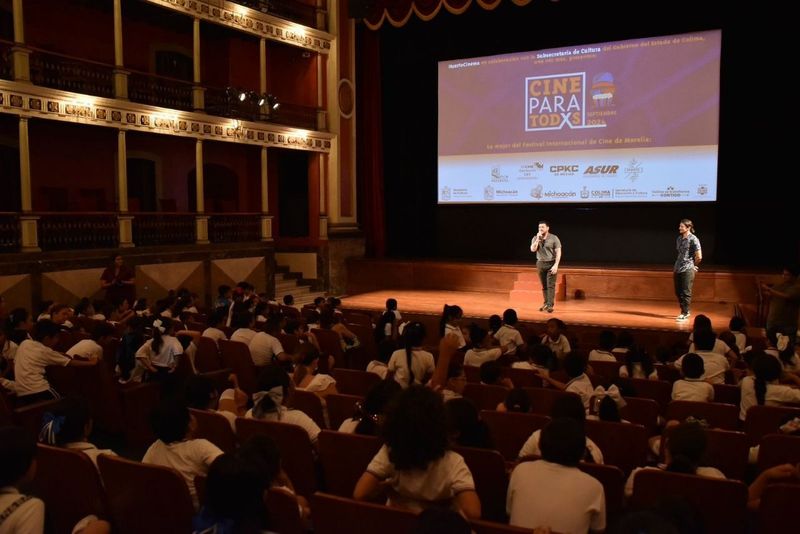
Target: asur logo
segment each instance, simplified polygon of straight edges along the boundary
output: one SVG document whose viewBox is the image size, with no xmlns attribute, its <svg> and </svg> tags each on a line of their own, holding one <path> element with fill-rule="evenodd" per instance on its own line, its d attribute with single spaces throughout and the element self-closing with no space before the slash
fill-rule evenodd
<svg viewBox="0 0 800 534">
<path fill-rule="evenodd" d="M 590 174 L 591 175 L 615 175 L 619 169 L 619 165 L 589 165 L 584 172 L 584 175 Z"/>
</svg>

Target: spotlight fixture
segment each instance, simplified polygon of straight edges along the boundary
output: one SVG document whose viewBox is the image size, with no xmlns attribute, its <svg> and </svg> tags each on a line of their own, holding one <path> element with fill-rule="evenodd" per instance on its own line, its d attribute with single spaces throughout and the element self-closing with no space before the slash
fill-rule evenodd
<svg viewBox="0 0 800 534">
<path fill-rule="evenodd" d="M 262 95 L 258 97 L 258 106 L 260 107 L 264 105 L 266 101 L 266 99 L 265 95 Z"/>
<path fill-rule="evenodd" d="M 270 94 L 268 95 L 267 96 L 267 100 L 271 109 L 276 110 L 280 107 L 280 103 L 276 97 Z"/>
<path fill-rule="evenodd" d="M 244 91 L 240 91 L 238 97 L 238 98 L 240 102 L 244 102 L 245 101 L 247 97 L 247 93 Z"/>
</svg>

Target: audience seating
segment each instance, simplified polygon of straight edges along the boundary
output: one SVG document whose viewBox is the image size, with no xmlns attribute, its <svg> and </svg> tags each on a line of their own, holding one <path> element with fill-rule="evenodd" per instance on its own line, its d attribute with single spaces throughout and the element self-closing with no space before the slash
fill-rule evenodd
<svg viewBox="0 0 800 534">
<path fill-rule="evenodd" d="M 407 534 L 413 530 L 417 522 L 417 514 L 410 511 L 378 504 L 369 503 L 322 493 L 315 493 L 311 499 L 315 534 Z"/>
<path fill-rule="evenodd" d="M 454 450 L 463 457 L 472 474 L 481 504 L 481 518 L 488 521 L 507 522 L 506 508 L 506 500 L 508 484 L 508 477 L 504 457 L 495 450 L 464 447 L 455 447 Z"/>
<path fill-rule="evenodd" d="M 529 397 L 531 402 L 531 411 L 537 414 L 548 415 L 551 413 L 553 405 L 558 398 L 569 395 L 578 396 L 574 393 L 561 391 L 551 388 L 524 388 Z"/>
<path fill-rule="evenodd" d="M 744 425 L 745 431 L 749 438 L 751 445 L 757 445 L 765 435 L 778 432 L 779 427 L 788 419 L 792 417 L 800 417 L 800 408 L 767 406 L 761 406 L 757 405 L 750 408 L 747 413 L 747 417 Z"/>
<path fill-rule="evenodd" d="M 282 534 L 307 534 L 303 524 L 298 507 L 296 496 L 285 490 L 277 488 L 270 488 L 267 493 L 266 499 L 266 503 L 269 516 L 269 530 Z"/>
<path fill-rule="evenodd" d="M 346 420 L 352 418 L 355 413 L 357 403 L 363 401 L 363 397 L 354 395 L 338 394 L 331 394 L 325 397 L 328 412 L 328 416 L 331 430 L 338 430 L 342 423 Z"/>
<path fill-rule="evenodd" d="M 619 370 L 623 363 L 616 361 L 617 362 L 603 361 L 589 361 L 587 362 L 594 374 L 604 382 L 609 383 L 619 379 Z"/>
<path fill-rule="evenodd" d="M 322 429 L 328 428 L 325 418 L 322 402 L 319 396 L 315 393 L 298 389 L 293 389 L 289 401 L 289 406 L 295 409 L 302 411 L 307 415 Z"/>
<path fill-rule="evenodd" d="M 382 444 L 379 438 L 375 437 L 329 431 L 322 431 L 318 439 L 319 457 L 322 467 L 326 491 L 332 494 L 344 497 L 352 497 L 356 483 L 380 448 Z"/>
<path fill-rule="evenodd" d="M 279 422 L 250 419 L 239 417 L 236 421 L 237 435 L 240 443 L 244 443 L 247 439 L 256 434 L 265 434 L 272 438 L 276 443 L 280 452 L 282 463 L 297 493 L 306 497 L 310 496 L 315 490 L 317 486 L 312 446 L 307 432 L 297 425 Z"/>
<path fill-rule="evenodd" d="M 194 416 L 197 426 L 192 437 L 205 439 L 211 442 L 225 452 L 232 452 L 237 448 L 236 437 L 233 431 L 228 420 L 222 415 L 213 411 L 193 409 L 190 408 L 190 412 Z"/>
<path fill-rule="evenodd" d="M 707 534 L 729 534 L 744 533 L 747 525 L 747 512 L 748 488 L 742 482 L 722 479 L 714 479 L 697 476 L 667 472 L 655 469 L 637 471 L 634 481 L 634 489 L 630 504 L 635 508 L 643 508 L 652 506 L 666 499 L 682 499 L 688 502 L 703 520 Z"/>
<path fill-rule="evenodd" d="M 759 470 L 764 470 L 771 467 L 787 463 L 797 465 L 800 461 L 800 437 L 778 434 L 770 434 L 763 437 L 760 443 L 758 458 L 758 464 Z M 800 505 L 800 500 L 796 502 Z"/>
<path fill-rule="evenodd" d="M 672 383 L 682 378 L 680 370 L 679 370 L 671 365 L 657 364 L 655 366 L 659 379 L 667 382 Z"/>
<path fill-rule="evenodd" d="M 536 414 L 526 414 L 522 413 L 489 411 L 485 410 L 480 412 L 480 417 L 488 426 L 494 449 L 500 452 L 505 459 L 510 462 L 516 460 L 523 445 L 534 432 L 543 428 L 551 419 L 547 416 Z"/>
<path fill-rule="evenodd" d="M 351 368 L 358 369 L 365 369 L 370 361 L 377 358 L 378 354 L 378 348 L 375 339 L 372 327 L 358 324 L 347 325 L 349 330 L 359 338 L 360 346 L 356 349 L 347 351 L 351 354 L 349 363 Z"/>
<path fill-rule="evenodd" d="M 322 354 L 326 354 L 334 357 L 335 365 L 336 368 L 350 368 L 345 352 L 342 347 L 342 343 L 340 335 L 336 332 L 331 330 L 314 328 L 310 331 L 316 336 Z"/>
<path fill-rule="evenodd" d="M 648 452 L 648 434 L 643 426 L 630 423 L 619 423 L 587 420 L 585 424 L 586 434 L 599 448 L 603 455 L 604 464 L 617 466 L 626 474 L 631 472 L 633 468 L 646 465 Z"/>
<path fill-rule="evenodd" d="M 472 401 L 479 410 L 492 410 L 496 409 L 497 405 L 503 402 L 507 395 L 509 390 L 502 386 L 481 384 L 467 383 L 464 388 L 463 393 L 464 397 Z"/>
<path fill-rule="evenodd" d="M 193 504 L 186 482 L 178 472 L 167 467 L 131 461 L 116 457 L 101 455 L 98 459 L 98 465 L 105 486 L 110 515 L 115 533 L 122 534 L 140 534 L 144 532 L 187 533 L 192 531 Z"/>
<path fill-rule="evenodd" d="M 758 534 L 784 534 L 797 531 L 798 527 L 797 512 L 796 506 L 800 503 L 800 485 L 794 484 L 775 483 L 768 486 L 763 493 L 758 511 Z"/>
<path fill-rule="evenodd" d="M 512 368 L 504 369 L 503 376 L 509 378 L 515 387 L 520 387 L 524 388 L 533 387 L 539 388 L 543 387 L 543 380 L 534 371 L 526 369 Z"/>
<path fill-rule="evenodd" d="M 382 379 L 377 374 L 359 370 L 337 368 L 332 371 L 332 375 L 337 383 L 337 391 L 340 393 L 365 397 L 369 390 Z"/>
<path fill-rule="evenodd" d="M 624 485 L 626 481 L 626 477 L 622 470 L 618 467 L 610 465 L 605 465 L 581 462 L 578 467 L 582 471 L 600 481 L 604 489 L 606 505 L 607 525 L 613 525 L 622 514 L 624 499 Z"/>
<path fill-rule="evenodd" d="M 706 460 L 703 465 L 717 468 L 725 474 L 727 478 L 744 481 L 747 468 L 749 451 L 749 445 L 747 437 L 743 432 L 713 429 L 715 430 L 707 430 L 708 446 L 706 454 Z"/>
<path fill-rule="evenodd" d="M 0 394 L 0 421 L 4 421 L 3 424 L 15 424 L 25 429 L 33 438 L 37 438 L 42 424 L 42 417 L 45 412 L 48 411 L 58 404 L 59 400 L 51 400 L 43 401 L 19 407 L 13 406 L 14 397 Z"/>
<path fill-rule="evenodd" d="M 731 404 L 739 407 L 741 398 L 741 389 L 738 385 L 726 384 L 713 384 L 714 392 L 714 402 L 717 403 Z"/>
<path fill-rule="evenodd" d="M 251 395 L 257 391 L 258 368 L 254 365 L 248 345 L 240 342 L 224 340 L 219 340 L 219 345 L 223 367 L 231 368 L 233 373 L 237 375 L 240 389 Z"/>
<path fill-rule="evenodd" d="M 659 409 L 659 413 L 663 413 L 666 407 L 671 401 L 671 396 L 673 384 L 662 380 L 654 380 L 630 378 L 621 378 L 618 382 L 622 385 L 627 386 L 634 392 L 628 396 L 639 398 L 650 399 L 658 403 Z"/>
<path fill-rule="evenodd" d="M 532 530 L 524 528 L 511 526 L 507 524 L 485 521 L 470 521 L 470 525 L 474 534 L 531 534 Z"/>
<path fill-rule="evenodd" d="M 644 426 L 648 435 L 656 435 L 658 427 L 658 418 L 661 411 L 658 402 L 648 398 L 626 397 L 626 404 L 620 411 L 621 418 L 632 423 Z"/>
<path fill-rule="evenodd" d="M 215 371 L 221 369 L 221 361 L 219 348 L 216 342 L 210 338 L 201 336 L 198 340 L 194 364 L 198 373 L 205 373 Z"/>
<path fill-rule="evenodd" d="M 477 384 L 481 382 L 480 377 L 480 368 L 476 366 L 466 365 L 463 367 L 467 382 L 469 383 L 473 383 Z"/>
<path fill-rule="evenodd" d="M 95 515 L 101 518 L 105 516 L 105 492 L 97 469 L 88 456 L 78 451 L 39 444 L 36 459 L 37 467 L 33 485 L 34 493 L 45 501 L 47 516 L 52 523 L 53 532 L 62 533 L 69 533 L 80 520 L 89 515 Z"/>
<path fill-rule="evenodd" d="M 727 404 L 689 401 L 673 401 L 668 404 L 665 416 L 667 420 L 675 420 L 684 421 L 687 417 L 692 416 L 706 420 L 712 428 L 718 428 L 726 430 L 738 430 L 739 426 L 739 407 Z"/>
<path fill-rule="evenodd" d="M 277 337 L 280 342 L 283 349 L 285 353 L 290 354 L 297 354 L 300 344 L 299 338 L 296 335 L 290 334 L 279 333 Z"/>
</svg>

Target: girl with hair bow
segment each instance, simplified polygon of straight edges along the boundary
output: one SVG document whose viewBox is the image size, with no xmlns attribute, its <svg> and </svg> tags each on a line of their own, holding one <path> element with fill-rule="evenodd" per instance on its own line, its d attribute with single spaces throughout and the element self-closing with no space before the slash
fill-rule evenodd
<svg viewBox="0 0 800 534">
<path fill-rule="evenodd" d="M 607 390 L 602 386 L 597 386 L 594 391 L 591 403 L 590 415 L 586 416 L 589 419 L 614 422 L 629 422 L 622 419 L 620 415 L 620 410 L 627 404 L 616 385 L 611 385 Z"/>
</svg>

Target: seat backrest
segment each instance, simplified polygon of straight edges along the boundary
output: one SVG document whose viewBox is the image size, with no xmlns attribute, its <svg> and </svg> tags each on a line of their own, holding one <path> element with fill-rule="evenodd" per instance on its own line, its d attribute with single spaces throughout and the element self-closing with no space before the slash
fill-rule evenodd
<svg viewBox="0 0 800 534">
<path fill-rule="evenodd" d="M 277 336 L 285 353 L 290 354 L 296 354 L 300 345 L 299 339 L 296 335 L 290 334 L 279 333 Z"/>
<path fill-rule="evenodd" d="M 214 444 L 226 453 L 235 451 L 236 447 L 236 436 L 228 420 L 222 415 L 212 411 L 204 410 L 190 409 L 191 414 L 195 417 L 197 427 L 193 435 L 197 438 L 206 439 Z"/>
<path fill-rule="evenodd" d="M 768 434 L 762 438 L 759 449 L 758 458 L 758 465 L 760 471 L 777 465 L 788 463 L 795 465 L 800 463 L 800 437 L 780 434 Z"/>
<path fill-rule="evenodd" d="M 322 429 L 328 428 L 325 418 L 322 403 L 320 398 L 316 393 L 297 389 L 294 389 L 289 400 L 289 406 L 303 412 L 307 415 Z"/>
<path fill-rule="evenodd" d="M 381 381 L 381 377 L 376 374 L 362 370 L 358 370 L 337 368 L 332 371 L 332 376 L 336 379 L 338 392 L 346 394 L 364 397 L 371 388 L 377 383 Z"/>
<path fill-rule="evenodd" d="M 373 436 L 367 436 L 329 431 L 322 431 L 318 439 L 319 458 L 322 466 L 326 492 L 343 497 L 351 497 L 357 482 L 382 445 L 381 439 Z"/>
<path fill-rule="evenodd" d="M 312 329 L 311 331 L 316 337 L 322 353 L 327 354 L 334 357 L 335 363 L 337 368 L 343 367 L 347 367 L 341 343 L 341 336 L 336 332 L 331 330 L 321 329 Z"/>
<path fill-rule="evenodd" d="M 363 397 L 354 395 L 338 394 L 331 394 L 325 397 L 328 412 L 328 416 L 331 430 L 338 430 L 342 423 L 347 419 L 352 418 L 355 413 L 357 403 L 363 401 Z"/>
<path fill-rule="evenodd" d="M 473 477 L 475 485 L 481 504 L 481 518 L 488 521 L 507 522 L 506 508 L 506 497 L 508 485 L 508 476 L 506 472 L 505 460 L 503 456 L 495 450 L 482 449 L 466 447 L 455 447 L 454 450 L 463 457 Z"/>
<path fill-rule="evenodd" d="M 705 459 L 702 465 L 716 468 L 723 472 L 727 478 L 737 480 L 744 480 L 748 462 L 749 446 L 747 436 L 742 432 L 713 429 L 706 431 L 708 443 Z"/>
<path fill-rule="evenodd" d="M 672 383 L 676 381 L 681 379 L 681 373 L 678 369 L 671 365 L 656 364 L 654 367 L 656 369 L 659 379 Z"/>
<path fill-rule="evenodd" d="M 496 522 L 474 520 L 469 522 L 474 534 L 530 534 L 532 530 L 524 528 L 511 526 L 510 525 Z"/>
<path fill-rule="evenodd" d="M 728 404 L 732 404 L 738 407 L 740 405 L 741 395 L 741 389 L 739 386 L 730 384 L 713 384 L 714 392 L 714 402 Z"/>
<path fill-rule="evenodd" d="M 739 426 L 739 407 L 728 404 L 688 401 L 673 401 L 668 404 L 665 416 L 667 420 L 676 420 L 683 421 L 690 416 L 705 419 L 712 428 L 718 428 L 726 430 L 738 430 Z"/>
<path fill-rule="evenodd" d="M 643 426 L 631 423 L 621 423 L 587 420 L 585 424 L 586 434 L 598 447 L 603 454 L 604 464 L 617 466 L 626 474 L 631 472 L 633 468 L 646 465 L 648 452 L 648 435 L 646 430 Z"/>
<path fill-rule="evenodd" d="M 202 336 L 198 338 L 197 349 L 195 356 L 195 367 L 199 373 L 212 372 L 221 369 L 221 361 L 219 348 L 216 342 L 211 338 Z"/>
<path fill-rule="evenodd" d="M 502 386 L 471 383 L 467 383 L 464 388 L 463 393 L 464 397 L 472 401 L 479 410 L 495 410 L 497 406 L 505 400 L 509 390 Z"/>
<path fill-rule="evenodd" d="M 372 321 L 369 315 L 363 313 L 352 311 L 347 310 L 343 310 L 343 315 L 345 320 L 348 324 L 348 328 L 353 325 L 357 325 L 367 327 L 371 329 L 372 327 Z"/>
<path fill-rule="evenodd" d="M 298 504 L 296 496 L 283 489 L 277 488 L 270 488 L 267 493 L 266 500 L 267 508 L 269 516 L 269 530 L 283 534 L 306 534 L 306 530 L 303 525 L 298 508 Z"/>
<path fill-rule="evenodd" d="M 151 464 L 145 464 L 111 456 L 101 455 L 97 460 L 106 491 L 109 510 L 115 533 L 124 534 L 136 534 L 144 532 L 163 532 L 188 533 L 192 531 L 192 516 L 194 512 L 192 501 L 186 481 L 178 472 L 170 468 Z"/>
<path fill-rule="evenodd" d="M 280 452 L 282 464 L 297 493 L 306 497 L 310 496 L 316 489 L 317 485 L 312 446 L 307 432 L 299 426 L 293 424 L 244 418 L 240 417 L 236 419 L 236 431 L 239 442 L 243 443 L 252 436 L 256 434 L 266 434 L 274 440 Z"/>
<path fill-rule="evenodd" d="M 600 481 L 604 489 L 606 505 L 606 521 L 607 525 L 613 525 L 620 516 L 622 512 L 624 501 L 624 485 L 626 480 L 625 475 L 621 469 L 615 466 L 581 462 L 578 467 L 582 471 Z"/>
<path fill-rule="evenodd" d="M 533 370 L 514 368 L 512 367 L 504 369 L 503 376 L 507 377 L 511 380 L 515 387 L 520 387 L 524 388 L 531 387 L 541 388 L 543 385 L 542 379 Z"/>
<path fill-rule="evenodd" d="M 634 489 L 630 504 L 637 508 L 649 507 L 666 498 L 681 498 L 688 502 L 704 521 L 705 531 L 711 534 L 729 534 L 744 533 L 747 522 L 747 509 L 748 489 L 742 482 L 723 479 L 716 479 L 684 474 L 667 472 L 656 469 L 646 469 L 637 472 L 634 481 Z"/>
<path fill-rule="evenodd" d="M 257 391 L 257 369 L 253 362 L 249 348 L 245 343 L 226 340 L 219 340 L 219 346 L 221 357 L 223 367 L 231 368 L 237 376 L 240 388 L 247 393 L 251 395 Z"/>
<path fill-rule="evenodd" d="M 625 397 L 626 404 L 620 411 L 621 418 L 636 424 L 640 424 L 646 428 L 648 435 L 654 435 L 657 431 L 659 414 L 663 411 L 657 402 L 649 398 Z"/>
<path fill-rule="evenodd" d="M 378 356 L 378 348 L 376 344 L 372 327 L 367 325 L 352 324 L 354 325 L 348 325 L 348 329 L 356 335 L 360 342 L 360 351 L 347 351 L 360 354 L 360 359 L 351 359 L 350 363 L 351 367 L 358 369 L 365 369 L 367 364 Z"/>
<path fill-rule="evenodd" d="M 135 384 L 121 388 L 121 396 L 124 415 L 124 423 L 126 443 L 130 446 L 137 447 L 145 447 L 150 445 L 155 439 L 150 422 L 150 412 L 160 403 L 161 388 L 158 383 Z"/>
<path fill-rule="evenodd" d="M 536 414 L 549 415 L 555 402 L 558 398 L 570 395 L 578 396 L 574 393 L 562 391 L 550 388 L 524 388 L 530 399 L 531 403 L 531 411 Z"/>
<path fill-rule="evenodd" d="M 476 383 L 476 384 L 481 382 L 480 377 L 480 368 L 476 366 L 472 366 L 468 365 L 469 366 L 462 366 L 468 383 Z"/>
<path fill-rule="evenodd" d="M 617 361 L 612 362 L 610 361 L 589 361 L 588 363 L 595 374 L 607 381 L 613 381 L 619 379 L 619 369 L 622 365 L 622 363 Z"/>
<path fill-rule="evenodd" d="M 528 414 L 509 412 L 501 412 L 490 410 L 484 410 L 479 414 L 488 427 L 494 448 L 508 461 L 515 461 L 523 445 L 534 432 L 544 427 L 551 420 L 548 416 L 537 414 Z"/>
<path fill-rule="evenodd" d="M 797 530 L 797 514 L 796 507 L 800 499 L 800 485 L 794 484 L 769 484 L 762 495 L 758 513 L 758 533 L 763 534 L 783 534 Z"/>
<path fill-rule="evenodd" d="M 759 443 L 763 436 L 773 433 L 777 433 L 780 425 L 789 417 L 800 417 L 800 408 L 785 407 L 763 406 L 757 405 L 750 408 L 747 413 L 747 417 L 744 425 L 746 434 L 749 436 L 751 446 Z"/>
<path fill-rule="evenodd" d="M 312 508 L 314 512 L 314 526 L 315 534 L 373 534 L 378 532 L 382 534 L 407 534 L 412 531 L 417 522 L 417 514 L 407 510 L 369 503 L 322 493 L 317 493 L 312 496 Z"/>
<path fill-rule="evenodd" d="M 633 393 L 630 397 L 650 399 L 658 403 L 659 407 L 659 413 L 662 413 L 671 400 L 672 384 L 666 381 L 630 378 L 620 379 L 620 382 L 629 386 Z"/>
<path fill-rule="evenodd" d="M 96 515 L 100 517 L 105 516 L 105 494 L 98 471 L 88 456 L 79 451 L 55 447 L 39 444 L 37 452 L 37 469 L 33 484 L 35 494 L 47 503 L 47 514 L 53 524 L 53 532 L 71 532 L 74 526 L 87 515 Z"/>
</svg>

